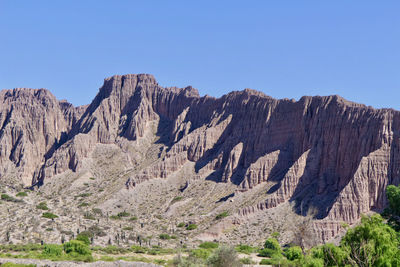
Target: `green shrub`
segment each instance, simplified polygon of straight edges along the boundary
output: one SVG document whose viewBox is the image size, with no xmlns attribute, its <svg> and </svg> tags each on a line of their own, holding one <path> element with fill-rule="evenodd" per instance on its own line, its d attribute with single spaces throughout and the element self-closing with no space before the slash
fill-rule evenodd
<svg viewBox="0 0 400 267">
<path fill-rule="evenodd" d="M 130 215 L 130 213 L 123 211 L 124 212 L 120 212 L 116 215 L 113 215 L 109 217 L 112 219 L 120 219 L 124 217 L 129 217 Z"/>
<path fill-rule="evenodd" d="M 25 192 L 19 192 L 15 195 L 18 197 L 25 197 L 29 195 Z"/>
<path fill-rule="evenodd" d="M 242 266 L 237 256 L 236 250 L 235 249 L 231 247 L 222 246 L 218 248 L 214 251 L 214 252 L 207 260 L 208 265 L 210 265 L 214 267 L 224 267 L 228 266 L 231 267 L 235 267 Z"/>
<path fill-rule="evenodd" d="M 89 206 L 89 203 L 85 202 L 83 202 L 79 204 L 78 207 L 85 207 Z"/>
<path fill-rule="evenodd" d="M 35 207 L 38 209 L 44 210 L 48 210 L 48 208 L 46 202 L 41 202 Z"/>
<path fill-rule="evenodd" d="M 128 220 L 132 221 L 136 221 L 138 218 L 135 216 L 133 216 Z"/>
<path fill-rule="evenodd" d="M 204 242 L 198 246 L 201 248 L 206 249 L 215 249 L 219 247 L 219 244 L 215 242 Z"/>
<path fill-rule="evenodd" d="M 235 247 L 235 248 L 237 252 L 245 254 L 250 254 L 256 251 L 256 249 L 248 245 L 242 244 Z"/>
<path fill-rule="evenodd" d="M 222 219 L 230 215 L 229 214 L 227 211 L 225 211 L 221 213 L 216 216 L 215 219 L 218 220 Z"/>
<path fill-rule="evenodd" d="M 87 245 L 90 245 L 91 241 L 90 243 L 90 237 L 92 237 L 88 235 L 87 232 L 83 232 L 79 234 L 78 234 L 76 238 L 76 240 L 80 241 Z"/>
<path fill-rule="evenodd" d="M 211 251 L 207 249 L 201 248 L 197 249 L 192 249 L 190 253 L 190 255 L 192 255 L 194 257 L 201 259 L 206 259 L 211 255 Z"/>
<path fill-rule="evenodd" d="M 285 255 L 287 259 L 292 261 L 295 260 L 299 260 L 303 258 L 303 253 L 301 247 L 297 246 L 294 246 L 289 248 L 285 251 Z"/>
<path fill-rule="evenodd" d="M 132 247 L 131 245 L 131 250 L 135 253 L 146 253 L 146 249 L 140 246 L 134 245 Z"/>
<path fill-rule="evenodd" d="M 178 223 L 177 227 L 184 227 L 185 225 L 185 223 L 181 222 L 179 223 Z"/>
<path fill-rule="evenodd" d="M 189 224 L 186 229 L 188 230 L 192 230 L 197 229 L 197 225 L 195 224 Z"/>
<path fill-rule="evenodd" d="M 90 212 L 85 212 L 84 215 L 84 219 L 93 220 L 95 220 L 96 219 L 93 214 L 89 213 Z"/>
<path fill-rule="evenodd" d="M 45 244 L 43 248 L 42 254 L 46 256 L 54 257 L 54 256 L 58 257 L 62 255 L 63 251 L 63 250 L 62 246 L 54 244 Z"/>
<path fill-rule="evenodd" d="M 120 217 L 129 217 L 130 215 L 131 214 L 125 211 L 122 212 L 118 213 L 117 216 Z"/>
<path fill-rule="evenodd" d="M 171 239 L 171 236 L 167 234 L 163 233 L 164 234 L 160 234 L 159 237 L 159 238 L 163 240 L 167 240 Z"/>
<path fill-rule="evenodd" d="M 88 246 L 84 242 L 77 240 L 71 240 L 71 241 L 64 243 L 63 246 L 65 253 L 70 254 L 73 256 L 78 256 L 80 255 L 85 256 L 90 255 L 91 257 L 91 252 Z"/>
<path fill-rule="evenodd" d="M 273 257 L 279 255 L 279 254 L 280 253 L 275 250 L 265 248 L 258 251 L 260 252 L 257 254 L 261 257 L 270 257 L 268 258 Z"/>
<path fill-rule="evenodd" d="M 265 243 L 264 246 L 264 248 L 273 250 L 279 252 L 281 252 L 281 248 L 279 242 L 274 238 L 268 238 Z"/>
<path fill-rule="evenodd" d="M 128 227 L 124 227 L 123 230 L 128 231 L 132 231 L 133 229 L 133 227 L 127 226 Z"/>
<path fill-rule="evenodd" d="M 58 216 L 50 212 L 46 212 L 42 214 L 42 217 L 50 219 L 58 218 Z"/>
<path fill-rule="evenodd" d="M 182 196 L 178 196 L 174 198 L 171 202 L 171 204 L 175 203 L 183 199 L 183 197 Z"/>
<path fill-rule="evenodd" d="M 10 202 L 19 202 L 18 200 L 13 197 L 8 195 L 9 194 L 1 194 L 1 198 L 0 196 L 1 200 L 2 200 Z"/>
</svg>

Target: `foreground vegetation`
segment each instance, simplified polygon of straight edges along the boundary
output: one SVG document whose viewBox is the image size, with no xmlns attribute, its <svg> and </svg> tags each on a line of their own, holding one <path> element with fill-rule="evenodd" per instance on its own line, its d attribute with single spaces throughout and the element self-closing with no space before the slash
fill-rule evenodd
<svg viewBox="0 0 400 267">
<path fill-rule="evenodd" d="M 339 245 L 327 244 L 307 249 L 299 244 L 292 244 L 282 247 L 277 240 L 279 233 L 274 233 L 265 242 L 262 248 L 252 247 L 244 244 L 234 247 L 212 242 L 205 242 L 193 249 L 183 248 L 179 249 L 163 248 L 156 246 L 151 247 L 133 246 L 126 248 L 114 246 L 100 247 L 90 247 L 90 238 L 81 232 L 75 239 L 61 245 L 51 244 L 0 245 L 0 258 L 19 258 L 46 259 L 54 261 L 77 261 L 90 262 L 99 260 L 106 261 L 114 261 L 118 260 L 150 262 L 166 266 L 177 266 L 181 267 L 200 266 L 233 267 L 245 264 L 255 264 L 279 266 L 305 266 L 309 267 L 330 266 L 383 266 L 388 267 L 400 266 L 400 187 L 388 186 L 387 191 L 389 206 L 382 215 L 364 216 L 361 220 L 361 224 L 348 230 Z M 160 235 L 160 239 L 170 239 L 174 236 Z M 120 216 L 130 216 L 130 214 L 121 214 Z M 3 200 L 8 198 L 3 196 Z"/>
</svg>

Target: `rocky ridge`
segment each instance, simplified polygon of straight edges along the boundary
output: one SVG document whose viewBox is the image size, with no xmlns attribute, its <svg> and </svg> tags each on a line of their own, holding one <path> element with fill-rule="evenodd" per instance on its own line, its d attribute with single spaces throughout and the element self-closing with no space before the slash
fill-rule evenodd
<svg viewBox="0 0 400 267">
<path fill-rule="evenodd" d="M 196 233 L 199 238 L 228 239 L 227 229 L 248 225 L 252 220 L 268 221 L 274 217 L 270 213 L 289 202 L 296 215 L 314 217 L 312 227 L 318 240 L 325 241 L 335 237 L 342 229 L 341 222 L 355 224 L 363 213 L 382 210 L 386 204 L 384 190 L 388 184 L 400 184 L 400 152 L 399 148 L 400 112 L 389 109 L 376 109 L 347 101 L 338 96 L 317 97 L 302 97 L 299 101 L 285 99 L 277 100 L 257 91 L 248 89 L 230 93 L 219 98 L 201 97 L 195 88 L 162 88 L 151 74 L 117 75 L 106 79 L 92 103 L 83 107 L 75 107 L 64 101 L 58 101 L 48 90 L 18 89 L 1 91 L 0 122 L 0 181 L 10 186 L 31 187 L 51 194 L 64 192 L 56 183 L 62 184 L 65 190 L 84 190 L 79 179 L 94 177 L 102 183 L 105 191 L 94 198 L 92 204 L 112 210 L 112 206 L 126 201 L 124 208 L 138 209 L 139 203 L 146 204 L 145 195 L 154 200 L 155 196 L 149 196 L 145 188 L 158 194 L 167 189 L 158 189 L 167 180 L 170 200 L 178 195 L 186 197 L 186 202 L 170 203 L 156 211 L 162 216 L 180 217 L 179 210 L 186 206 L 199 217 L 191 219 L 206 225 Z M 211 186 L 219 188 L 219 192 L 212 191 L 217 201 L 206 200 L 194 207 L 191 198 Z M 232 215 L 213 226 L 212 217 L 220 210 L 229 210 Z"/>
</svg>

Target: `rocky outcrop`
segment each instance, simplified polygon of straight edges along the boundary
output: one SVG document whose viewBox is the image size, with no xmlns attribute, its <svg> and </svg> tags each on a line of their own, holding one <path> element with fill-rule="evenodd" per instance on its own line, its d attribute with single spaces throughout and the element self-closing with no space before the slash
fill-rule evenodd
<svg viewBox="0 0 400 267">
<path fill-rule="evenodd" d="M 131 174 L 126 184 L 128 188 L 139 186 L 144 181 L 156 178 L 166 179 L 186 166 L 193 166 L 193 177 L 237 185 L 237 192 L 249 191 L 261 184 L 272 184 L 263 201 L 255 203 L 238 211 L 242 215 L 275 207 L 287 201 L 293 202 L 298 214 L 308 214 L 310 209 L 315 210 L 316 226 L 321 239 L 326 240 L 338 234 L 340 221 L 355 223 L 361 214 L 373 210 L 382 210 L 385 205 L 385 186 L 400 183 L 400 112 L 387 109 L 378 110 L 359 104 L 349 102 L 338 96 L 316 97 L 303 97 L 298 101 L 285 99 L 277 100 L 250 89 L 225 95 L 218 99 L 207 96 L 201 97 L 193 87 L 179 88 L 162 88 L 150 74 L 132 75 L 114 76 L 105 80 L 93 102 L 88 106 L 76 108 L 66 102 L 59 102 L 46 90 L 15 89 L 1 92 L 0 99 L 4 102 L 0 108 L 1 135 L 0 140 L 0 179 L 5 180 L 12 176 L 26 185 L 45 181 L 68 170 L 78 171 L 84 159 L 89 157 L 97 144 L 116 144 L 133 159 L 145 161 L 145 156 L 136 152 L 150 144 L 158 144 L 162 150 Z"/>
</svg>

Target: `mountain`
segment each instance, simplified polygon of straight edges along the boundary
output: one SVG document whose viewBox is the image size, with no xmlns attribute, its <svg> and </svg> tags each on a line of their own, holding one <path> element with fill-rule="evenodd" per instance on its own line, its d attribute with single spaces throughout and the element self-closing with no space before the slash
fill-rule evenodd
<svg viewBox="0 0 400 267">
<path fill-rule="evenodd" d="M 348 101 L 338 96 L 316 97 L 303 97 L 298 101 L 286 99 L 277 100 L 255 90 L 234 91 L 219 98 L 200 96 L 197 90 L 191 87 L 181 88 L 162 88 L 152 75 L 144 74 L 108 77 L 90 105 L 77 107 L 65 101 L 59 101 L 46 89 L 25 89 L 3 90 L 0 94 L 0 181 L 7 190 L 19 190 L 23 187 L 30 187 L 43 195 L 32 198 L 32 206 L 44 195 L 60 209 L 64 205 L 78 205 L 83 198 L 78 196 L 86 193 L 90 206 L 102 209 L 107 216 L 118 211 L 127 211 L 148 224 L 147 232 L 156 233 L 166 228 L 174 232 L 179 230 L 175 226 L 179 221 L 199 225 L 199 229 L 185 234 L 201 240 L 246 240 L 251 243 L 259 242 L 273 231 L 283 232 L 283 238 L 290 242 L 293 235 L 284 233 L 296 231 L 288 223 L 312 217 L 310 226 L 317 242 L 330 240 L 342 232 L 344 223 L 355 224 L 362 214 L 372 211 L 382 211 L 386 204 L 385 189 L 387 184 L 400 184 L 400 112 L 390 109 L 376 109 Z M 230 215 L 225 218 L 214 218 L 225 211 Z M 80 220 L 78 225 L 71 224 L 71 228 L 83 226 Z M 107 242 L 107 236 L 100 240 Z"/>
</svg>

